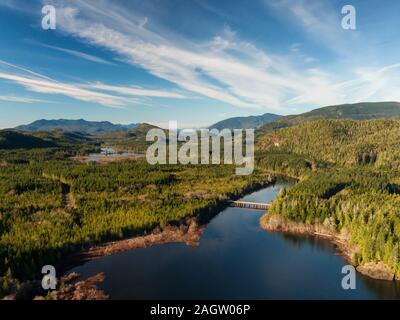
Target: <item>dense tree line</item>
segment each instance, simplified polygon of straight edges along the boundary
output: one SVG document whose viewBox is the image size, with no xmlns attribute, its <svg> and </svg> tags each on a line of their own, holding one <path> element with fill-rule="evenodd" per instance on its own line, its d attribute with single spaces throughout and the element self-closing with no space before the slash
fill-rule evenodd
<svg viewBox="0 0 400 320">
<path fill-rule="evenodd" d="M 265 151 L 276 153 L 287 153 L 301 155 L 309 160 L 320 161 L 340 166 L 367 165 L 374 164 L 377 168 L 389 166 L 394 169 L 400 169 L 400 150 L 399 146 L 400 136 L 400 121 L 392 120 L 374 120 L 364 121 L 342 120 L 322 120 L 303 124 L 294 127 L 276 130 L 261 137 L 259 143 L 259 148 Z"/>
<path fill-rule="evenodd" d="M 260 165 L 296 176 L 301 180 L 295 186 L 281 193 L 274 203 L 270 213 L 280 214 L 291 220 L 311 224 L 328 222 L 338 232 L 348 232 L 352 244 L 358 248 L 358 252 L 354 257 L 354 263 L 359 264 L 371 261 L 382 261 L 389 265 L 400 277 L 400 170 L 400 121 L 388 120 L 361 121 L 339 120 L 324 120 L 302 124 L 296 127 L 276 130 L 263 136 L 259 142 L 259 148 L 265 156 L 260 159 Z M 311 163 L 311 167 L 305 163 Z"/>
<path fill-rule="evenodd" d="M 384 261 L 400 276 L 399 249 L 400 225 L 399 217 L 400 199 L 400 121 L 332 121 L 324 120 L 303 124 L 297 127 L 275 130 L 260 137 L 256 148 L 256 169 L 252 176 L 242 177 L 234 175 L 235 166 L 228 165 L 192 166 L 171 165 L 151 166 L 145 160 L 116 162 L 105 164 L 87 164 L 71 161 L 70 157 L 87 152 L 95 146 L 79 145 L 44 149 L 20 150 L 0 150 L 0 277 L 25 279 L 35 277 L 43 264 L 54 264 L 64 255 L 87 245 L 134 235 L 195 215 L 202 210 L 239 192 L 250 185 L 265 180 L 267 171 L 299 178 L 299 182 L 279 195 L 272 208 L 272 213 L 281 214 L 290 219 L 310 223 L 329 221 L 337 231 L 348 230 L 353 244 L 359 248 L 359 254 L 354 257 L 356 263 L 378 260 Z"/>
<path fill-rule="evenodd" d="M 384 261 L 400 276 L 400 218 L 399 214 L 400 196 L 396 183 L 398 176 L 392 172 L 375 172 L 370 169 L 356 169 L 352 168 L 318 173 L 300 182 L 290 189 L 282 193 L 275 201 L 271 213 L 280 214 L 292 220 L 309 224 L 330 222 L 334 227 L 336 232 L 341 232 L 344 228 L 349 233 L 352 244 L 358 248 L 358 254 L 354 257 L 356 265 L 371 261 Z"/>
<path fill-rule="evenodd" d="M 173 165 L 151 166 L 144 160 L 115 162 L 107 164 L 86 164 L 68 160 L 68 155 L 59 150 L 39 150 L 8 152 L 0 171 L 0 275 L 23 279 L 29 279 L 40 273 L 41 266 L 55 263 L 65 254 L 87 245 L 134 235 L 198 214 L 202 210 L 239 192 L 250 185 L 266 179 L 258 172 L 248 177 L 235 176 L 235 166 L 230 165 L 212 166 L 187 166 Z M 68 185 L 69 196 L 73 203 L 65 203 L 65 185 Z"/>
</svg>

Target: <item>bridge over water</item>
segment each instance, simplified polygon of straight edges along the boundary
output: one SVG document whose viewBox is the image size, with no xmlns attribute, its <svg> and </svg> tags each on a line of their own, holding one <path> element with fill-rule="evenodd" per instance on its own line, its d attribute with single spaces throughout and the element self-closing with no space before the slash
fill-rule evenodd
<svg viewBox="0 0 400 320">
<path fill-rule="evenodd" d="M 255 202 L 239 201 L 231 201 L 231 206 L 236 207 L 250 209 L 261 210 L 265 210 L 269 209 L 272 205 L 272 203 L 259 203 Z"/>
</svg>

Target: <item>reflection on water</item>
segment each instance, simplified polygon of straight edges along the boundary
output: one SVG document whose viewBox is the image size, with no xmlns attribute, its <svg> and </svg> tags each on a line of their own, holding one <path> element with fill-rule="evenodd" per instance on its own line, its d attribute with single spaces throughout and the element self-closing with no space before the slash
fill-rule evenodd
<svg viewBox="0 0 400 320">
<path fill-rule="evenodd" d="M 295 248 L 299 248 L 303 245 L 308 245 L 320 250 L 332 250 L 332 245 L 333 244 L 328 241 L 319 241 L 322 240 L 312 236 L 300 236 L 292 234 L 282 233 L 276 233 L 285 240 L 287 244 L 292 246 Z"/>
<path fill-rule="evenodd" d="M 398 281 L 394 282 L 388 281 L 379 281 L 369 278 L 365 276 L 360 276 L 362 277 L 365 284 L 368 289 L 376 293 L 376 297 L 379 299 L 400 299 L 400 282 Z"/>
<path fill-rule="evenodd" d="M 113 299 L 378 299 L 389 299 L 400 298 L 399 287 L 396 283 L 373 280 L 357 274 L 357 290 L 343 290 L 341 286 L 342 276 L 341 271 L 346 262 L 337 252 L 334 244 L 322 239 L 264 232 L 259 225 L 259 219 L 264 212 L 237 208 L 227 208 L 212 220 L 207 227 L 201 239 L 199 247 L 194 248 L 181 244 L 169 244 L 134 250 L 113 255 L 89 262 L 74 269 L 85 277 L 104 271 L 107 279 L 101 286 Z M 281 183 L 243 198 L 247 201 L 268 202 L 274 199 L 281 188 L 289 185 Z"/>
</svg>

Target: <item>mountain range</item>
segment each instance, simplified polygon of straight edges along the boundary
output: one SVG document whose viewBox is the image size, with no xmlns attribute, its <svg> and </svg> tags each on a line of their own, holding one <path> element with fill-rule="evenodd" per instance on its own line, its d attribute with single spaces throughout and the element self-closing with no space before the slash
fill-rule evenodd
<svg viewBox="0 0 400 320">
<path fill-rule="evenodd" d="M 275 114 L 267 113 L 259 116 L 237 117 L 229 118 L 216 123 L 210 126 L 209 129 L 216 129 L 220 131 L 224 129 L 231 129 L 229 130 L 238 129 L 248 129 L 253 128 L 255 129 L 272 122 L 280 118 L 281 116 Z"/>
<path fill-rule="evenodd" d="M 267 131 L 272 129 L 289 127 L 306 122 L 324 119 L 348 119 L 357 120 L 380 119 L 400 119 L 400 102 L 369 102 L 367 103 L 346 104 L 329 106 L 320 108 L 301 114 L 284 116 L 268 113 L 259 116 L 237 117 L 229 118 L 216 123 L 210 126 L 209 129 L 250 129 L 248 128 L 261 129 L 260 131 Z M 41 119 L 27 125 L 23 125 L 13 128 L 18 131 L 37 132 L 59 130 L 66 132 L 78 132 L 86 134 L 99 134 L 115 132 L 126 132 L 131 130 L 140 126 L 140 123 L 134 123 L 125 125 L 121 124 L 114 124 L 108 121 L 89 121 L 81 119 L 77 120 L 68 120 L 64 119 L 54 120 L 47 120 Z"/>
<path fill-rule="evenodd" d="M 284 116 L 274 121 L 263 126 L 261 132 L 263 132 L 279 128 L 285 128 L 312 121 L 326 119 L 338 119 L 361 120 L 384 119 L 400 119 L 400 102 L 364 102 L 360 103 L 336 105 L 319 108 L 302 114 Z"/>
<path fill-rule="evenodd" d="M 60 129 L 53 129 L 49 131 L 25 131 L 14 129 L 10 129 L 0 130 L 0 149 L 28 149 L 41 148 L 58 147 L 76 145 L 85 145 L 98 146 L 100 142 L 106 145 L 119 146 L 125 149 L 137 150 L 141 151 L 147 147 L 146 139 L 146 135 L 149 130 L 157 127 L 146 123 L 142 123 L 130 129 L 122 129 L 111 131 L 90 131 L 96 133 L 96 135 L 91 135 L 85 132 L 75 131 L 71 130 L 67 131 Z M 91 123 L 87 121 L 85 123 Z"/>
<path fill-rule="evenodd" d="M 133 148 L 146 146 L 145 137 L 148 130 L 155 127 L 148 124 L 132 124 L 126 125 L 116 124 L 106 121 L 101 122 L 81 120 L 61 120 L 39 120 L 27 125 L 19 126 L 11 130 L 0 130 L 0 149 L 19 148 L 37 148 L 76 144 L 93 143 L 92 139 L 99 139 L 107 144 Z M 264 135 L 276 129 L 287 128 L 323 119 L 336 120 L 400 119 L 400 102 L 376 102 L 374 103 L 366 103 L 348 104 L 324 107 L 298 115 L 280 116 L 268 113 L 260 116 L 240 117 L 226 119 L 209 127 L 221 130 L 225 128 L 232 129 L 238 129 L 257 128 L 257 140 L 262 141 Z"/>
<path fill-rule="evenodd" d="M 137 127 L 140 124 L 130 124 L 126 125 L 118 124 L 114 124 L 108 121 L 96 122 L 98 121 L 87 121 L 83 119 L 75 120 L 68 120 L 64 119 L 54 120 L 48 120 L 42 119 L 27 125 L 22 125 L 15 128 L 16 130 L 21 131 L 34 132 L 41 131 L 45 131 L 60 130 L 68 132 L 79 132 L 89 134 L 96 134 L 106 132 L 129 130 Z"/>
</svg>

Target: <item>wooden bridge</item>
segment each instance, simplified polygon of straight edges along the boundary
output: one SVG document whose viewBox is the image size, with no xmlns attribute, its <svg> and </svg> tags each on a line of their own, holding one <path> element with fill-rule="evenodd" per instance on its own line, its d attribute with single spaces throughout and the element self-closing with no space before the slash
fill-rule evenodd
<svg viewBox="0 0 400 320">
<path fill-rule="evenodd" d="M 272 205 L 272 203 L 260 203 L 241 201 L 231 201 L 231 206 L 236 207 L 251 209 L 261 210 L 265 210 L 269 209 Z"/>
</svg>

